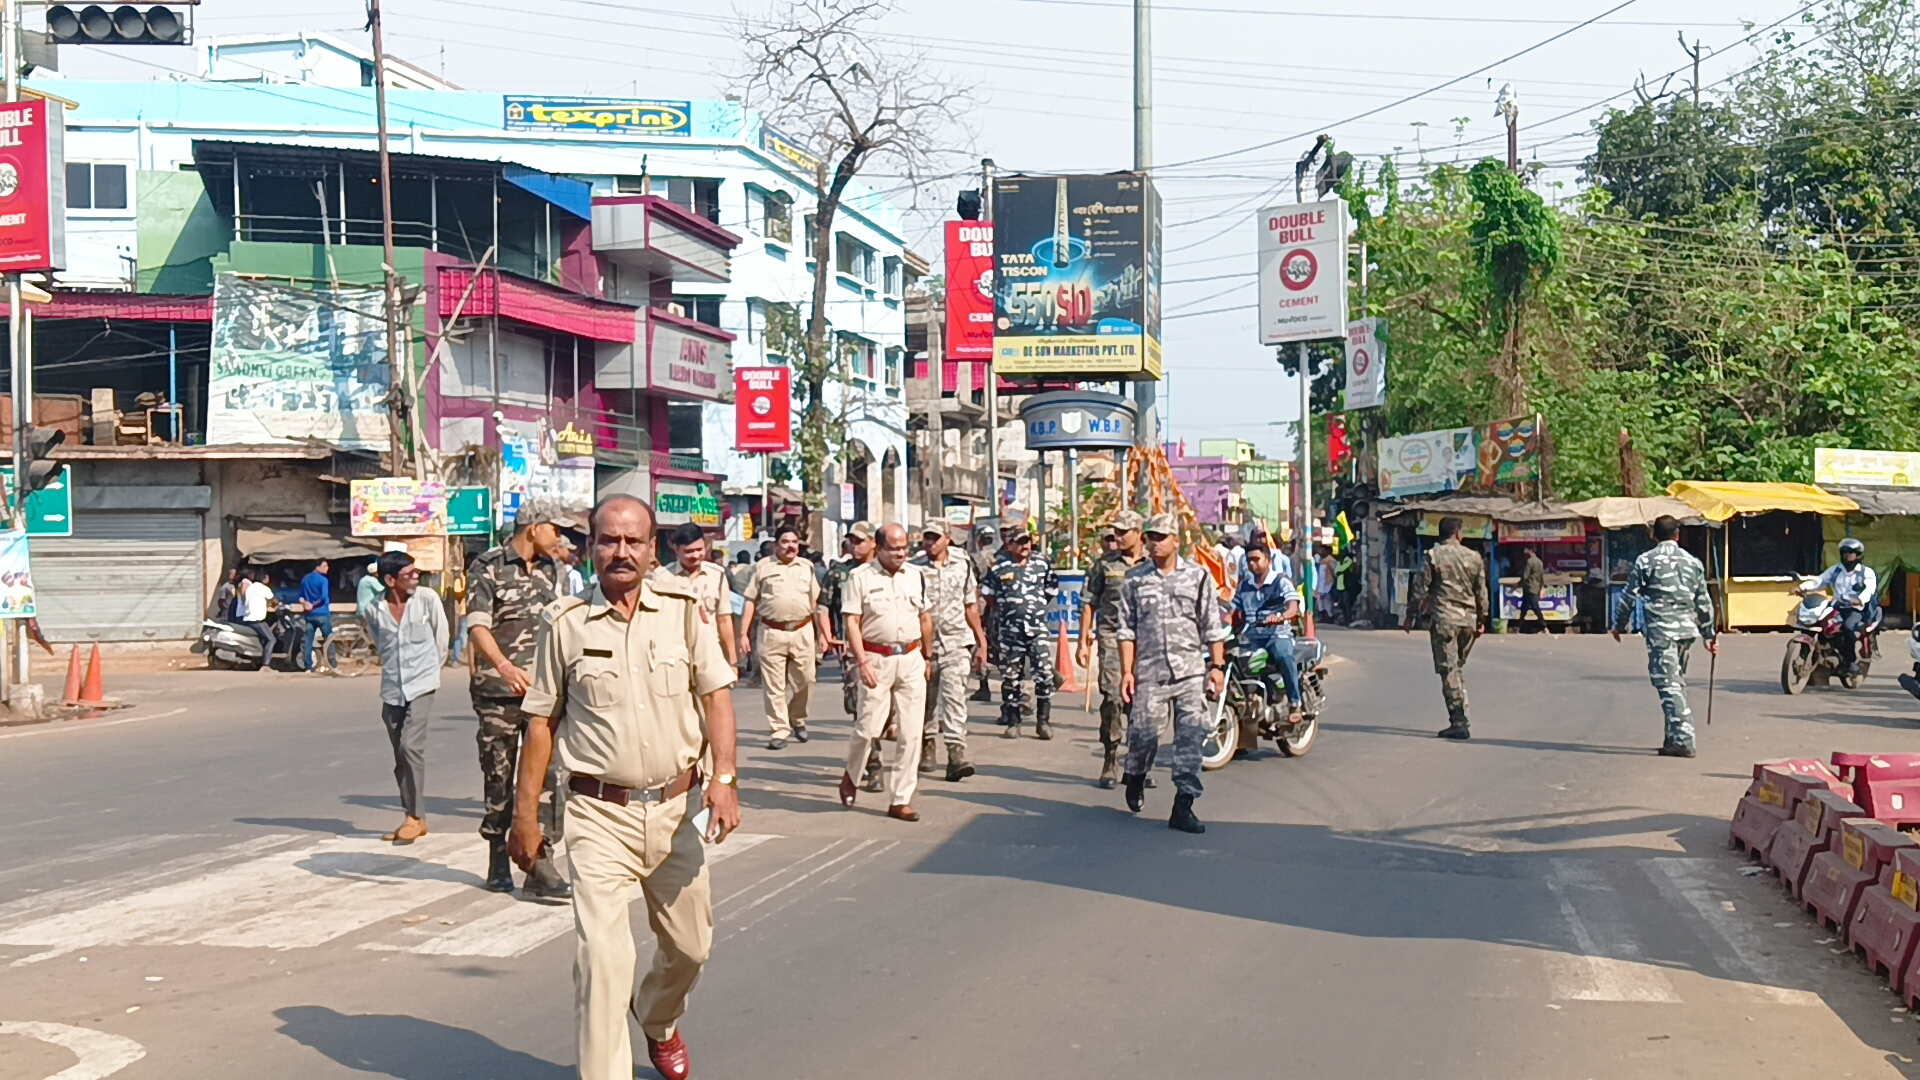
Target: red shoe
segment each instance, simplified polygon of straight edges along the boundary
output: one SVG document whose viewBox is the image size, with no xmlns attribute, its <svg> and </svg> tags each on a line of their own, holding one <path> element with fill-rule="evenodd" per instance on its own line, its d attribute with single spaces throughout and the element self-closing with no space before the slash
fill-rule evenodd
<svg viewBox="0 0 1920 1080">
<path fill-rule="evenodd" d="M 650 1038 L 647 1039 L 649 1057 L 656 1070 L 667 1080 L 686 1080 L 690 1073 L 690 1060 L 688 1050 L 680 1032 L 676 1030 L 672 1037 L 664 1042 L 656 1042 Z"/>
<path fill-rule="evenodd" d="M 858 789 L 851 777 L 843 772 L 843 776 L 839 784 L 839 797 L 845 808 L 852 808 L 855 804 L 857 797 Z"/>
</svg>

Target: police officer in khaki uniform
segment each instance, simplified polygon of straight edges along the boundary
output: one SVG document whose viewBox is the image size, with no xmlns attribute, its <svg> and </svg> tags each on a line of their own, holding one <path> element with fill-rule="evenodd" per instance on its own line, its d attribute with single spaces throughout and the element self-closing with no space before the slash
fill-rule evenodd
<svg viewBox="0 0 1920 1080">
<path fill-rule="evenodd" d="M 751 648 L 751 634 L 757 618 L 761 627 L 760 666 L 770 729 L 769 750 L 784 749 L 789 738 L 807 742 L 808 701 L 816 676 L 820 643 L 830 636 L 815 612 L 821 589 L 811 561 L 801 558 L 799 530 L 790 524 L 779 527 L 773 557 L 759 561 L 746 594 L 738 645 L 743 654 Z"/>
<path fill-rule="evenodd" d="M 605 499 L 590 516 L 598 585 L 587 597 L 562 598 L 551 607 L 537 646 L 532 684 L 522 703 L 530 718 L 520 765 L 509 851 L 522 868 L 531 865 L 543 844 L 537 819 L 540 791 L 553 754 L 571 774 L 565 817 L 576 929 L 575 983 L 580 1080 L 631 1080 L 634 1074 L 628 1015 L 643 1029 L 653 1067 L 670 1080 L 684 1080 L 691 1068 L 678 1023 L 712 945 L 712 901 L 703 842 L 721 842 L 739 823 L 734 716 L 729 690 L 736 677 L 694 592 L 674 583 L 645 580 L 653 543 L 653 518 L 645 503 L 628 495 Z M 645 900 L 658 951 L 637 990 L 629 905 L 636 885 Z M 698 786 L 711 819 L 703 837 L 689 795 Z"/>
<path fill-rule="evenodd" d="M 922 716 L 929 669 L 927 659 L 933 649 L 933 623 L 929 612 L 925 581 L 920 568 L 908 562 L 909 540 L 905 527 L 891 522 L 880 529 L 876 559 L 857 568 L 849 578 L 842 606 L 847 622 L 847 645 L 864 691 L 859 698 L 860 711 L 849 742 L 846 771 L 840 782 L 840 800 L 849 808 L 854 805 L 857 789 L 853 774 L 863 770 L 891 715 L 910 718 Z M 920 741 L 907 737 L 895 739 L 884 763 L 884 783 L 890 797 L 888 816 L 910 823 L 920 818 L 909 802 L 916 788 Z"/>
<path fill-rule="evenodd" d="M 722 564 L 709 560 L 710 541 L 700 525 L 689 522 L 678 527 L 668 539 L 676 558 L 673 562 L 655 567 L 648 575 L 652 578 L 677 579 L 683 587 L 695 592 L 718 633 L 729 662 L 738 670 L 739 664 L 735 649 L 735 634 L 731 603 L 731 586 Z"/>
</svg>

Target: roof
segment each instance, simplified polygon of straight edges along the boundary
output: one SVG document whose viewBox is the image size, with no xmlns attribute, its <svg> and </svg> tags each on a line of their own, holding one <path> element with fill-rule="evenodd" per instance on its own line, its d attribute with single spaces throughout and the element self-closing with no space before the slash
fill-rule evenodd
<svg viewBox="0 0 1920 1080">
<path fill-rule="evenodd" d="M 1383 519 L 1414 512 L 1480 516 L 1496 521 L 1511 523 L 1562 521 L 1578 519 L 1584 516 L 1567 506 L 1550 501 L 1524 502 L 1501 496 L 1454 495 L 1449 497 L 1409 500 L 1397 504 L 1383 503 L 1380 514 Z"/>
<path fill-rule="evenodd" d="M 1920 516 L 1920 489 L 1829 485 L 1824 489 L 1832 494 L 1849 499 L 1858 504 L 1859 512 L 1871 516 Z"/>
<path fill-rule="evenodd" d="M 1667 493 L 1687 503 L 1709 521 L 1725 521 L 1737 515 L 1782 511 L 1839 516 L 1858 511 L 1860 507 L 1851 499 L 1831 494 L 1815 485 L 1780 482 L 1694 481 L 1680 480 L 1669 484 Z"/>
<path fill-rule="evenodd" d="M 153 460 L 324 460 L 333 456 L 334 448 L 324 443 L 298 443 L 243 445 L 185 446 L 172 444 L 108 446 L 62 444 L 54 448 L 49 455 L 55 460 L 68 461 Z"/>
<path fill-rule="evenodd" d="M 1685 523 L 1698 523 L 1703 520 L 1693 507 L 1679 499 L 1668 496 L 1647 498 L 1619 497 L 1603 497 L 1567 504 L 1566 509 L 1586 518 L 1596 520 L 1605 530 L 1649 525 L 1659 516 L 1671 516 Z"/>
</svg>

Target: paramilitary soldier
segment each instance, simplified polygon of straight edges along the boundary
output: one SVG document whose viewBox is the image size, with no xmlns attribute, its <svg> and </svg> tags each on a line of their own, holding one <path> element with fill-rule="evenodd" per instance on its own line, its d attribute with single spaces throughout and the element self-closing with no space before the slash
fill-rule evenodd
<svg viewBox="0 0 1920 1080">
<path fill-rule="evenodd" d="M 1178 525 L 1172 514 L 1156 514 L 1145 523 L 1148 560 L 1130 570 L 1123 582 L 1116 635 L 1120 645 L 1122 666 L 1121 691 L 1130 708 L 1129 745 L 1124 778 L 1126 805 L 1136 813 L 1143 807 L 1145 781 L 1157 755 L 1159 718 L 1169 704 L 1173 712 L 1175 737 L 1171 769 L 1176 795 L 1168 827 L 1191 833 L 1206 831 L 1191 807 L 1202 792 L 1201 773 L 1208 697 L 1218 697 L 1224 686 L 1226 629 L 1214 580 L 1204 567 L 1179 555 Z"/>
<path fill-rule="evenodd" d="M 852 523 L 844 543 L 845 557 L 828 565 L 818 607 L 825 615 L 831 635 L 826 643 L 826 650 L 839 653 L 843 670 L 843 704 L 850 718 L 858 717 L 858 688 L 860 681 L 852 671 L 845 628 L 844 605 L 846 585 L 855 569 L 873 560 L 876 550 L 873 527 L 866 521 Z"/>
<path fill-rule="evenodd" d="M 1690 650 L 1696 639 L 1703 639 L 1710 655 L 1718 652 L 1716 618 L 1701 562 L 1678 545 L 1679 522 L 1671 516 L 1659 516 L 1651 526 L 1656 545 L 1636 559 L 1617 607 L 1612 636 L 1617 642 L 1629 623 L 1637 601 L 1644 602 L 1643 636 L 1647 649 L 1650 680 L 1660 696 L 1665 725 L 1665 736 L 1659 755 L 1689 758 L 1695 757 L 1695 733 L 1684 689 Z"/>
<path fill-rule="evenodd" d="M 1059 591 L 1059 582 L 1048 560 L 1034 551 L 1031 535 L 1024 524 L 1007 527 L 1001 556 L 981 584 L 982 598 L 990 605 L 997 638 L 998 661 L 1002 679 L 1002 708 L 1003 738 L 1018 738 L 1024 700 L 1022 679 L 1031 678 L 1034 690 L 1035 737 L 1045 740 L 1052 737 L 1050 717 L 1053 682 L 1046 621 L 1047 612 Z"/>
<path fill-rule="evenodd" d="M 1489 614 L 1488 585 L 1482 556 L 1461 544 L 1462 519 L 1455 517 L 1443 518 L 1439 526 L 1440 542 L 1426 552 L 1424 563 L 1414 583 L 1412 601 L 1408 606 L 1403 628 L 1410 632 L 1416 610 L 1429 614 L 1429 631 L 1436 674 L 1441 675 L 1443 695 L 1449 714 L 1449 726 L 1437 733 L 1440 738 L 1463 740 L 1470 738 L 1467 696 L 1464 679 L 1464 665 L 1477 636 L 1484 631 Z"/>
<path fill-rule="evenodd" d="M 1084 587 L 1078 665 L 1089 668 L 1096 639 L 1099 651 L 1098 685 L 1101 696 L 1101 741 L 1103 748 L 1103 764 L 1098 786 L 1109 789 L 1116 785 L 1120 759 L 1127 747 L 1127 719 L 1120 692 L 1121 666 L 1117 635 L 1120 592 L 1125 576 L 1145 558 L 1141 536 L 1142 516 L 1133 510 L 1122 510 L 1115 516 L 1109 530 L 1119 547 L 1102 555 L 1087 572 Z"/>
<path fill-rule="evenodd" d="M 469 691 L 478 720 L 478 746 L 485 805 L 479 832 L 488 840 L 490 856 L 486 888 L 508 893 L 514 889 L 506 839 L 512 820 L 516 761 L 528 718 L 521 706 L 532 677 L 536 640 L 543 613 L 560 595 L 555 583 L 560 572 L 557 560 L 564 543 L 559 527 L 578 528 L 585 524 L 551 500 L 534 498 L 519 508 L 515 531 L 508 542 L 478 555 L 468 569 L 468 613 L 464 622 L 476 655 Z M 546 853 L 533 864 L 525 885 L 529 895 L 564 899 L 571 890 Z M 548 775 L 539 817 L 549 846 L 562 835 L 562 799 L 556 787 L 565 781 L 556 769 Z"/>
<path fill-rule="evenodd" d="M 971 561 L 951 549 L 950 530 L 945 520 L 930 519 L 922 528 L 922 553 L 913 560 L 926 580 L 929 612 L 934 628 L 919 771 L 933 772 L 936 735 L 944 738 L 948 752 L 946 780 L 958 782 L 976 772 L 966 753 L 967 679 L 970 671 L 984 664 L 985 638 L 979 612 L 979 586 Z"/>
</svg>

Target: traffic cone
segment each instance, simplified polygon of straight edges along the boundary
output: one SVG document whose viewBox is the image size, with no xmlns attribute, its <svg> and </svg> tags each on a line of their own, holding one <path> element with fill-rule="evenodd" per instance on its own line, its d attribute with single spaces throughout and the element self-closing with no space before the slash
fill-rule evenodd
<svg viewBox="0 0 1920 1080">
<path fill-rule="evenodd" d="M 78 704 L 82 687 L 82 663 L 78 646 L 76 643 L 72 647 L 62 700 L 64 704 L 71 705 Z"/>
<path fill-rule="evenodd" d="M 90 704 L 105 703 L 103 680 L 104 676 L 103 665 L 99 644 L 95 643 L 92 648 L 87 667 L 84 684 L 78 699 L 79 703 Z"/>
<path fill-rule="evenodd" d="M 1059 624 L 1057 658 L 1056 665 L 1059 677 L 1058 691 L 1078 694 L 1082 689 L 1076 681 L 1076 669 L 1070 646 L 1065 623 Z"/>
</svg>

